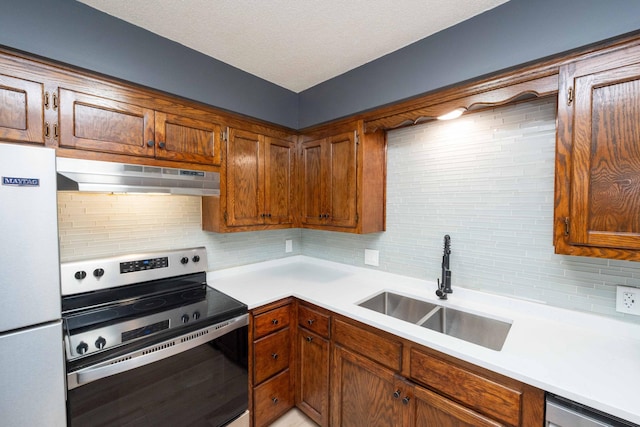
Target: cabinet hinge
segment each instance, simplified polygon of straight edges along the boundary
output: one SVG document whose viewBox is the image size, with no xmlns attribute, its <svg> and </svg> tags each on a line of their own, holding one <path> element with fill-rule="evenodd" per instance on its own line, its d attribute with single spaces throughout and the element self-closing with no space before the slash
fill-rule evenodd
<svg viewBox="0 0 640 427">
<path fill-rule="evenodd" d="M 570 219 L 569 217 L 565 217 L 564 221 L 565 227 L 565 236 L 568 236 L 570 233 Z"/>
<path fill-rule="evenodd" d="M 355 217 L 355 221 L 357 224 L 359 220 L 359 216 L 358 213 L 356 213 Z"/>
<path fill-rule="evenodd" d="M 225 223 L 226 224 L 228 220 L 228 215 L 226 210 L 223 215 L 223 216 Z"/>
<path fill-rule="evenodd" d="M 229 142 L 228 141 L 229 128 L 228 127 L 221 131 L 221 140 L 225 142 Z"/>
<path fill-rule="evenodd" d="M 574 92 L 573 87 L 569 87 L 567 93 L 567 105 L 570 107 L 574 99 Z"/>
<path fill-rule="evenodd" d="M 354 131 L 354 139 L 356 144 L 359 144 L 360 140 L 359 142 L 359 136 L 358 131 Z"/>
</svg>

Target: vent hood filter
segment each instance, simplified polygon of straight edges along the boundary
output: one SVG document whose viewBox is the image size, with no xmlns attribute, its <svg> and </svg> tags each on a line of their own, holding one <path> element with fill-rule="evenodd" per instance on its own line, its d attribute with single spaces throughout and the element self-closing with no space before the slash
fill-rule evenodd
<svg viewBox="0 0 640 427">
<path fill-rule="evenodd" d="M 76 191 L 122 193 L 158 193 L 188 195 L 220 195 L 220 175 L 216 172 L 157 167 L 79 159 L 57 157 L 57 179 L 58 191 Z"/>
</svg>

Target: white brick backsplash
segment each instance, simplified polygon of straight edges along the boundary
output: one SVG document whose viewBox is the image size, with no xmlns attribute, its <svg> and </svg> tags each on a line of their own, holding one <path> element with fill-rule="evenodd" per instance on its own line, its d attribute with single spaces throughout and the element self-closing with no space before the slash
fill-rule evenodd
<svg viewBox="0 0 640 427">
<path fill-rule="evenodd" d="M 301 231 L 296 229 L 245 233 L 221 234 L 202 232 L 201 227 L 201 198 L 189 196 L 99 194 L 58 192 L 59 226 L 61 261 L 68 261 L 137 252 L 203 246 L 207 247 L 209 269 L 218 269 L 301 254 Z M 285 239 L 293 240 L 293 252 L 285 254 Z"/>
<path fill-rule="evenodd" d="M 640 263 L 555 255 L 552 241 L 555 147 L 555 99 L 546 98 L 469 114 L 450 122 L 436 121 L 392 131 L 388 133 L 387 232 L 370 235 L 356 236 L 310 230 L 303 230 L 303 254 L 370 268 L 364 264 L 364 248 L 380 251 L 380 270 L 415 277 L 435 280 L 439 276 L 444 233 L 452 236 L 452 259 L 453 285 L 539 301 L 566 308 L 596 313 L 640 323 L 640 318 L 615 313 L 615 284 L 640 285 Z"/>
</svg>

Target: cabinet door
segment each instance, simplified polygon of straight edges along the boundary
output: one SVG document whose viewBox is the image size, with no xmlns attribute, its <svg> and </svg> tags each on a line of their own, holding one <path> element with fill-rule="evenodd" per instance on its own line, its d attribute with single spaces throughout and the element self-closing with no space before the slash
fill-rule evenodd
<svg viewBox="0 0 640 427">
<path fill-rule="evenodd" d="M 393 372 L 365 358 L 338 346 L 334 346 L 331 379 L 331 425 L 344 427 L 357 426 L 365 427 L 372 426 L 382 427 L 400 425 L 402 418 L 402 406 L 394 395 L 397 390 L 396 380 Z"/>
<path fill-rule="evenodd" d="M 328 157 L 327 164 L 330 168 L 328 175 L 327 194 L 326 198 L 327 202 L 328 223 L 335 226 L 348 227 L 355 227 L 357 222 L 356 214 L 357 198 L 356 175 L 356 149 L 355 132 L 348 132 L 329 138 L 327 143 Z"/>
<path fill-rule="evenodd" d="M 63 89 L 59 89 L 60 101 L 59 109 L 60 113 L 60 136 L 59 145 L 63 147 L 138 156 L 153 157 L 155 152 L 154 143 L 154 112 L 150 109 L 113 100 Z"/>
<path fill-rule="evenodd" d="M 155 119 L 156 157 L 169 160 L 175 160 L 208 165 L 220 165 L 220 138 L 221 128 L 218 124 L 192 118 L 160 112 L 155 112 Z"/>
<path fill-rule="evenodd" d="M 265 137 L 264 156 L 264 203 L 265 223 L 270 224 L 288 224 L 293 222 L 292 195 L 293 197 L 292 179 L 294 171 L 294 162 L 295 144 L 289 141 L 276 139 L 271 137 Z"/>
<path fill-rule="evenodd" d="M 574 76 L 573 80 L 575 95 L 573 125 L 573 139 L 570 208 L 570 240 L 572 244 L 604 247 L 640 249 L 640 126 L 640 63 L 590 74 Z"/>
<path fill-rule="evenodd" d="M 479 414 L 452 401 L 419 386 L 415 386 L 413 391 L 415 402 L 415 411 L 412 412 L 412 421 L 409 423 L 414 427 L 498 427 L 503 425 Z"/>
<path fill-rule="evenodd" d="M 43 129 L 44 117 L 43 84 L 0 74 L 0 139 L 19 142 L 31 142 L 44 144 L 44 134 Z"/>
<path fill-rule="evenodd" d="M 262 224 L 264 220 L 264 192 L 263 188 L 264 176 L 264 162 L 261 161 L 264 137 L 255 133 L 230 128 L 227 147 L 227 225 L 234 226 Z"/>
<path fill-rule="evenodd" d="M 327 426 L 329 417 L 328 410 L 329 378 L 329 345 L 328 341 L 313 333 L 303 328 L 298 328 L 298 362 L 296 390 L 296 403 L 309 417 L 322 426 Z"/>
<path fill-rule="evenodd" d="M 327 214 L 324 210 L 325 201 L 324 200 L 326 181 L 324 177 L 326 166 L 326 161 L 323 156 L 324 139 L 305 142 L 301 145 L 301 157 L 300 174 L 301 196 L 302 222 L 305 224 L 322 224 Z"/>
</svg>

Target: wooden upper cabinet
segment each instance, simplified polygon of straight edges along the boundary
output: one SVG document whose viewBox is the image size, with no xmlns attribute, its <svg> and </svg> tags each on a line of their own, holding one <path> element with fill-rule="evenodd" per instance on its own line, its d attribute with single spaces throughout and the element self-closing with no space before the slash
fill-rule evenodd
<svg viewBox="0 0 640 427">
<path fill-rule="evenodd" d="M 329 181 L 326 187 L 326 208 L 328 215 L 328 222 L 332 225 L 344 227 L 355 227 L 357 219 L 356 156 L 356 144 L 357 132 L 349 132 L 328 138 L 328 163 L 329 167 L 328 174 Z"/>
<path fill-rule="evenodd" d="M 556 190 L 555 237 L 556 253 L 640 260 L 640 119 L 640 47 L 617 51 L 567 65 L 561 69 L 561 83 L 558 110 L 558 137 L 556 167 Z"/>
<path fill-rule="evenodd" d="M 161 112 L 155 112 L 155 125 L 156 157 L 169 160 L 178 160 L 193 163 L 212 165 L 220 165 L 220 146 L 221 126 L 218 124 L 183 116 Z"/>
<path fill-rule="evenodd" d="M 265 173 L 264 190 L 264 210 L 266 214 L 265 221 L 266 224 L 291 224 L 293 221 L 293 214 L 294 210 L 293 203 L 294 188 L 293 181 L 295 169 L 295 143 L 285 140 L 266 136 L 264 144 L 264 169 Z"/>
<path fill-rule="evenodd" d="M 59 93 L 59 127 L 60 131 L 59 142 L 60 147 L 134 156 L 151 157 L 161 159 L 209 165 L 220 165 L 220 125 L 197 119 L 158 111 L 129 103 L 60 88 Z"/>
<path fill-rule="evenodd" d="M 326 225 L 340 227 L 355 227 L 357 222 L 356 146 L 356 131 L 351 131 L 317 140 L 304 142 L 302 146 L 301 178 L 302 194 L 302 223 L 313 225 Z"/>
<path fill-rule="evenodd" d="M 386 141 L 385 133 L 381 131 L 365 133 L 363 121 L 343 125 L 334 130 L 324 129 L 301 136 L 299 177 L 301 222 L 304 227 L 358 233 L 367 233 L 385 231 Z"/>
<path fill-rule="evenodd" d="M 59 111 L 60 116 L 59 125 L 60 132 L 59 141 L 60 147 L 139 156 L 153 157 L 155 153 L 154 128 L 154 110 L 113 100 L 64 89 L 59 89 L 60 100 Z"/>
<path fill-rule="evenodd" d="M 251 225 L 262 222 L 264 215 L 264 193 L 263 189 L 264 173 L 264 163 L 261 159 L 262 146 L 264 142 L 264 136 L 254 133 L 230 128 L 227 150 L 227 224 L 231 226 Z"/>
<path fill-rule="evenodd" d="M 20 142 L 28 142 L 44 144 L 44 91 L 41 83 L 8 76 L 0 74 L 0 140 Z"/>
<path fill-rule="evenodd" d="M 272 225 L 291 224 L 293 220 L 292 195 L 293 195 L 292 182 L 294 163 L 295 144 L 289 141 L 242 130 L 230 129 L 227 147 L 227 179 L 226 183 L 227 199 L 227 226 Z"/>
</svg>

